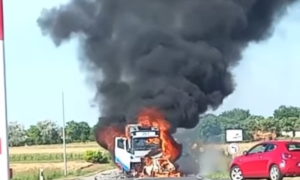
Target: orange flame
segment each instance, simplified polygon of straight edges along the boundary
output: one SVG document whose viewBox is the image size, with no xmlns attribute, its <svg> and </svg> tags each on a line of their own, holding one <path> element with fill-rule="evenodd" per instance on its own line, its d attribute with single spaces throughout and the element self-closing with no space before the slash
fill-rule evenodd
<svg viewBox="0 0 300 180">
<path fill-rule="evenodd" d="M 99 135 L 98 139 L 102 142 L 98 142 L 103 145 L 105 149 L 112 153 L 114 152 L 115 144 L 115 138 L 118 137 L 126 137 L 124 133 L 120 130 L 120 127 L 114 125 L 112 126 L 105 127 L 98 129 Z"/>
<path fill-rule="evenodd" d="M 159 144 L 161 142 L 160 138 L 149 138 L 148 140 L 147 138 L 147 143 L 152 144 Z"/>
<path fill-rule="evenodd" d="M 160 139 L 154 138 L 149 139 L 149 143 L 159 143 L 161 140 L 162 152 L 162 157 L 158 159 L 156 167 L 160 168 L 153 173 L 153 169 L 150 174 L 148 172 L 148 177 L 151 173 L 151 176 L 160 177 L 177 177 L 181 176 L 181 173 L 177 171 L 178 167 L 173 164 L 180 156 L 182 151 L 182 145 L 178 144 L 172 136 L 170 132 L 171 125 L 163 116 L 157 109 L 152 108 L 148 108 L 141 111 L 138 117 L 138 123 L 142 126 L 150 127 L 150 126 L 159 128 L 160 132 Z M 144 162 L 146 167 L 154 166 L 154 160 L 146 157 Z"/>
</svg>

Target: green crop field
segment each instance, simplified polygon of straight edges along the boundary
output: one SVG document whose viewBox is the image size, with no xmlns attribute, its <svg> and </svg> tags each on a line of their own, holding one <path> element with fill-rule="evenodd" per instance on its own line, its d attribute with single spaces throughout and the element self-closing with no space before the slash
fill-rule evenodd
<svg viewBox="0 0 300 180">
<path fill-rule="evenodd" d="M 10 162 L 15 163 L 20 162 L 24 163 L 35 162 L 62 162 L 64 157 L 63 158 L 63 153 L 44 153 L 40 154 L 14 154 L 10 155 Z M 67 160 L 69 161 L 73 161 L 84 160 L 84 153 L 68 153 L 67 156 Z"/>
</svg>

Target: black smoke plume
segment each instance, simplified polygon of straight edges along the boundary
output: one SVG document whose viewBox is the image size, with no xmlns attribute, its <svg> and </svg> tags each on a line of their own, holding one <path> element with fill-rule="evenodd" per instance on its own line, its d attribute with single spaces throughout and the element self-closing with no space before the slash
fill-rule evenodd
<svg viewBox="0 0 300 180">
<path fill-rule="evenodd" d="M 196 126 L 199 121 L 199 115 L 211 108 L 214 109 L 221 105 L 224 99 L 234 91 L 235 84 L 230 70 L 241 60 L 241 53 L 250 41 L 260 41 L 266 39 L 272 34 L 273 24 L 279 16 L 283 15 L 288 5 L 292 4 L 296 0 L 72 0 L 68 3 L 49 10 L 44 10 L 38 20 L 38 24 L 44 35 L 49 35 L 57 46 L 74 37 L 79 37 L 82 55 L 81 62 L 88 72 L 94 75 L 92 78 L 97 86 L 97 98 L 102 116 L 99 126 L 115 123 L 134 122 L 138 111 L 142 108 L 149 106 L 159 108 L 171 123 L 174 133 L 177 127 L 192 128 Z M 99 70 L 102 74 L 99 81 Z M 104 118 L 113 116 L 118 118 Z"/>
</svg>

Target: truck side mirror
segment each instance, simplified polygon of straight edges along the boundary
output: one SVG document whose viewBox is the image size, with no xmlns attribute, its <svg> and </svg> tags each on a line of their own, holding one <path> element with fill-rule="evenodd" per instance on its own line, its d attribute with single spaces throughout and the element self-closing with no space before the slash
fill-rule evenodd
<svg viewBox="0 0 300 180">
<path fill-rule="evenodd" d="M 248 155 L 248 151 L 244 150 L 246 151 L 243 151 L 243 155 Z"/>
</svg>

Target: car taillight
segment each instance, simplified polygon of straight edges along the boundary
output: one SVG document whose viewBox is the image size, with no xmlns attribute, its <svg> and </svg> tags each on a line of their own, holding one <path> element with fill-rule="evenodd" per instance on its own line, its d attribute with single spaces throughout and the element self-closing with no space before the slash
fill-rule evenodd
<svg viewBox="0 0 300 180">
<path fill-rule="evenodd" d="M 283 159 L 290 159 L 292 157 L 291 154 L 287 153 L 283 153 L 282 156 Z"/>
</svg>

